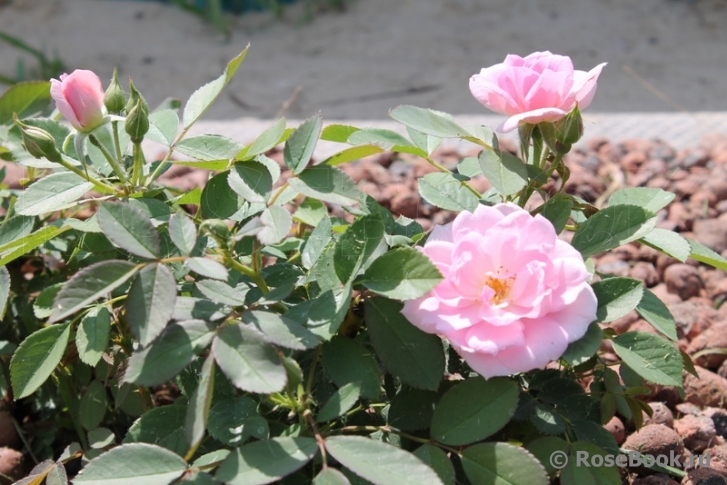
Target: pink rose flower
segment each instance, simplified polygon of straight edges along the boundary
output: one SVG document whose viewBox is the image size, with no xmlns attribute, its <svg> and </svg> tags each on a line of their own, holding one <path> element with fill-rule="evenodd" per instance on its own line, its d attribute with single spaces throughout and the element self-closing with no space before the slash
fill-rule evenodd
<svg viewBox="0 0 727 485">
<path fill-rule="evenodd" d="M 432 291 L 418 299 L 405 302 L 402 313 L 413 324 L 424 331 L 445 337 L 475 371 L 486 378 L 508 375 L 545 367 L 547 363 L 560 357 L 570 343 L 582 338 L 591 323 L 596 320 L 597 298 L 587 281 L 590 277 L 582 257 L 573 247 L 557 238 L 553 225 L 541 215 L 532 216 L 525 210 L 511 203 L 490 207 L 479 205 L 474 213 L 462 212 L 450 224 L 435 227 L 421 251 L 429 257 L 445 277 Z"/>
<path fill-rule="evenodd" d="M 516 55 L 508 55 L 503 63 L 482 69 L 480 73 L 472 76 L 470 80 L 470 89 L 474 97 L 487 108 L 493 111 L 510 116 L 507 120 L 498 126 L 497 130 L 504 133 L 514 130 L 522 123 L 536 124 L 543 121 L 554 122 L 564 117 L 578 105 L 580 109 L 586 108 L 591 102 L 595 93 L 598 77 L 606 63 L 600 64 L 588 72 L 574 70 L 571 58 L 546 52 L 533 53 L 523 58 Z"/>
<path fill-rule="evenodd" d="M 96 74 L 88 70 L 75 70 L 70 75 L 62 74 L 59 80 L 51 79 L 51 96 L 56 101 L 56 105 L 61 114 L 79 131 L 86 132 L 93 130 L 104 122 L 104 98 L 105 94 L 102 87 L 102 82 Z"/>
</svg>

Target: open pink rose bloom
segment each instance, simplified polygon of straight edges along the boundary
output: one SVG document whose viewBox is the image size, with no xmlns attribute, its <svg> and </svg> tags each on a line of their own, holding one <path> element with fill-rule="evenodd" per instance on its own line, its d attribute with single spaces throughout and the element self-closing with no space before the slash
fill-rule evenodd
<svg viewBox="0 0 727 485">
<path fill-rule="evenodd" d="M 83 70 L 76 70 L 69 74 L 62 74 L 59 80 L 51 79 L 51 95 L 54 100 L 59 111 L 77 130 L 85 132 L 93 130 L 104 122 L 104 99 L 105 95 L 100 78 L 93 71 Z"/>
<path fill-rule="evenodd" d="M 523 58 L 516 55 L 508 55 L 503 63 L 482 69 L 480 73 L 472 76 L 470 80 L 470 89 L 474 97 L 487 108 L 495 112 L 508 115 L 508 119 L 498 126 L 497 130 L 504 133 L 514 130 L 522 123 L 536 124 L 543 121 L 554 122 L 564 117 L 578 105 L 580 109 L 586 108 L 591 102 L 595 94 L 598 78 L 605 63 L 600 64 L 588 72 L 574 70 L 571 58 L 544 51 L 531 54 Z"/>
<path fill-rule="evenodd" d="M 583 337 L 589 325 L 596 320 L 597 299 L 588 281 L 590 275 L 580 254 L 566 242 L 557 239 L 555 229 L 549 221 L 540 215 L 532 216 L 525 210 L 511 203 L 490 207 L 479 205 L 474 213 L 462 212 L 449 224 L 435 228 L 421 251 L 431 259 L 444 276 L 444 280 L 422 298 L 405 302 L 402 312 L 411 323 L 426 332 L 440 335 L 447 339 L 474 370 L 485 378 L 508 375 L 545 367 L 547 363 L 561 356 L 569 344 Z"/>
</svg>

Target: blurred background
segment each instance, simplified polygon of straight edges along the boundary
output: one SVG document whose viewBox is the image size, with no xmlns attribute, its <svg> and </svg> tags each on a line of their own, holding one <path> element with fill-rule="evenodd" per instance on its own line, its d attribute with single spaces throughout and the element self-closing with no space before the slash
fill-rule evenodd
<svg viewBox="0 0 727 485">
<path fill-rule="evenodd" d="M 282 115 L 301 120 L 320 110 L 327 119 L 386 119 L 388 110 L 399 104 L 412 104 L 462 115 L 488 114 L 469 94 L 468 78 L 482 68 L 502 61 L 509 52 L 524 55 L 541 49 L 572 56 L 576 69 L 588 70 L 601 62 L 609 62 L 600 79 L 598 91 L 588 113 L 727 111 L 727 0 L 166 0 L 0 0 L 0 84 L 0 92 L 13 80 L 50 77 L 77 68 L 93 69 L 106 84 L 116 66 L 122 79 L 131 76 L 152 107 L 168 96 L 186 99 L 195 89 L 219 75 L 225 64 L 250 42 L 250 54 L 221 99 L 212 108 L 205 119 L 229 120 L 244 117 L 269 119 Z"/>
</svg>

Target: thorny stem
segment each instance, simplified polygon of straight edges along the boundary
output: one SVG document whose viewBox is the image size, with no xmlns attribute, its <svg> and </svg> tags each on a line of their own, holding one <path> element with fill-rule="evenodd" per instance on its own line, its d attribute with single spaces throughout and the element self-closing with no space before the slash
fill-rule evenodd
<svg viewBox="0 0 727 485">
<path fill-rule="evenodd" d="M 327 458 L 325 446 L 325 442 L 319 430 L 310 410 L 306 409 L 303 413 L 303 415 L 312 429 L 321 454 L 322 466 L 324 470 L 328 467 L 327 462 Z"/>
<path fill-rule="evenodd" d="M 143 154 L 141 146 L 141 143 L 134 143 L 133 158 L 134 158 L 133 162 L 132 177 L 131 184 L 135 187 L 139 185 L 142 174 L 143 168 Z"/>
<path fill-rule="evenodd" d="M 286 181 L 277 191 L 271 198 L 268 203 L 268 206 L 272 206 L 278 198 L 285 190 L 289 185 Z"/>
<path fill-rule="evenodd" d="M 267 294 L 270 290 L 262 276 L 249 267 L 244 265 L 235 259 L 229 251 L 223 252 L 224 261 L 227 265 L 251 278 L 256 285 L 260 288 L 263 294 Z"/>
<path fill-rule="evenodd" d="M 68 170 L 72 172 L 91 183 L 95 186 L 95 188 L 101 192 L 117 194 L 118 192 L 116 188 L 112 186 L 102 182 L 88 175 L 87 171 L 81 171 L 66 160 L 66 156 L 62 154 L 61 159 L 58 163 Z M 86 163 L 81 162 L 84 164 L 84 168 Z"/>
<path fill-rule="evenodd" d="M 115 159 L 109 152 L 104 145 L 100 143 L 100 142 L 95 135 L 90 135 L 89 139 L 93 145 L 97 147 L 102 153 L 114 172 L 122 183 L 127 183 L 128 181 L 127 177 L 123 170 L 119 164 L 120 158 Z M 114 132 L 115 138 L 118 138 L 115 133 Z"/>
<path fill-rule="evenodd" d="M 429 157 L 425 157 L 425 159 L 428 163 L 441 172 L 452 174 L 452 171 L 448 169 Z M 459 181 L 463 186 L 475 195 L 480 199 L 482 195 L 467 182 L 465 181 Z"/>
</svg>

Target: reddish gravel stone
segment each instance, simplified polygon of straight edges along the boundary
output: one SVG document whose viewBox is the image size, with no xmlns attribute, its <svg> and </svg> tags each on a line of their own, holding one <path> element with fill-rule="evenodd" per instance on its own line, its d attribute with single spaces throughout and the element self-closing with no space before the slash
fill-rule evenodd
<svg viewBox="0 0 727 485">
<path fill-rule="evenodd" d="M 612 434 L 617 444 L 620 445 L 625 441 L 626 437 L 626 431 L 623 422 L 617 416 L 613 416 L 604 426 L 607 431 Z"/>
<path fill-rule="evenodd" d="M 664 280 L 667 286 L 668 291 L 679 295 L 682 300 L 686 300 L 694 296 L 698 296 L 700 291 L 704 289 L 704 285 L 698 273 L 697 269 L 692 266 L 685 264 L 673 264 L 664 270 Z"/>
<path fill-rule="evenodd" d="M 664 402 L 650 402 L 648 403 L 652 410 L 652 416 L 650 417 L 644 412 L 644 425 L 651 424 L 658 424 L 673 428 L 674 422 L 674 417 L 672 411 L 668 408 Z"/>
<path fill-rule="evenodd" d="M 659 474 L 655 475 L 651 475 L 634 479 L 631 483 L 631 485 L 679 485 L 679 482 L 675 481 L 668 476 L 664 474 Z"/>
<path fill-rule="evenodd" d="M 659 283 L 659 275 L 652 263 L 643 261 L 639 261 L 629 270 L 629 277 L 643 281 L 645 286 L 649 289 Z"/>
<path fill-rule="evenodd" d="M 687 415 L 675 421 L 674 422 L 674 430 L 678 433 L 687 449 L 694 453 L 698 453 L 712 446 L 717 436 L 713 421 L 709 417 L 702 415 Z"/>
<path fill-rule="evenodd" d="M 672 429 L 660 424 L 651 424 L 643 427 L 638 431 L 628 436 L 622 447 L 629 450 L 635 450 L 645 455 L 649 455 L 654 457 L 663 456 L 670 456 L 670 452 L 679 457 L 684 456 L 686 450 L 678 434 Z"/>
<path fill-rule="evenodd" d="M 686 477 L 682 480 L 681 485 L 727 485 L 727 479 L 719 472 L 710 468 L 697 468 L 697 469 L 689 471 Z"/>
<path fill-rule="evenodd" d="M 9 484 L 23 477 L 25 474 L 23 466 L 23 454 L 13 449 L 5 447 L 0 447 L 0 475 L 0 484 Z M 13 481 L 8 481 L 2 478 L 2 474 L 8 476 Z"/>
<path fill-rule="evenodd" d="M 717 323 L 709 326 L 692 340 L 686 350 L 691 357 L 698 352 L 704 351 L 710 349 L 715 349 L 716 352 L 698 357 L 695 361 L 695 363 L 705 368 L 716 369 L 727 359 L 727 354 L 719 353 L 719 349 L 723 349 L 727 348 L 727 321 L 722 320 Z"/>
<path fill-rule="evenodd" d="M 701 406 L 723 407 L 727 401 L 727 379 L 699 366 L 695 366 L 699 379 L 690 374 L 686 373 L 684 381 L 685 401 Z"/>
</svg>

